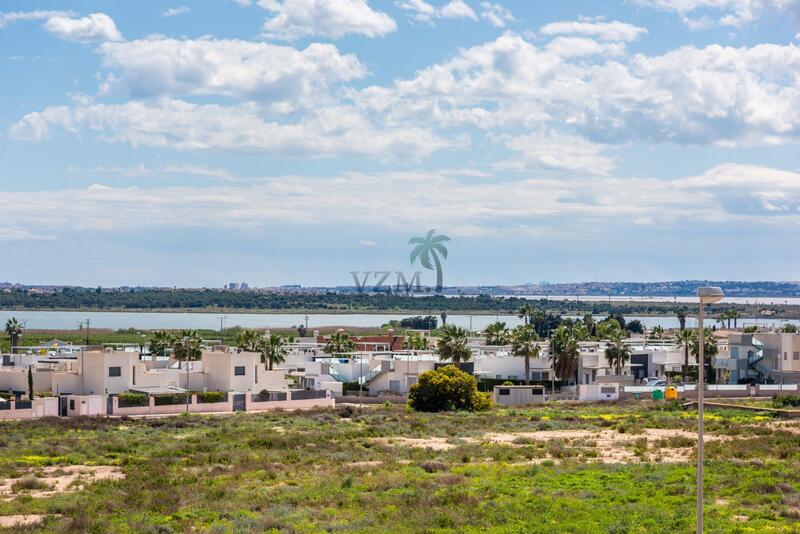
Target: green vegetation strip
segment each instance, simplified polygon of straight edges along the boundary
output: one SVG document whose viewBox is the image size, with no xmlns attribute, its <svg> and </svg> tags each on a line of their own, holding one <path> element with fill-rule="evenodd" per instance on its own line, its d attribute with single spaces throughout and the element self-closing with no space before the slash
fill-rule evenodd
<svg viewBox="0 0 800 534">
<path fill-rule="evenodd" d="M 96 482 L 83 490 L 32 499 L 21 486 L 9 501 L 0 499 L 0 514 L 54 514 L 32 532 L 151 532 L 544 532 L 619 533 L 689 532 L 694 526 L 694 469 L 691 461 L 693 440 L 676 435 L 694 431 L 695 415 L 676 404 L 642 402 L 617 405 L 549 405 L 528 409 L 496 409 L 481 413 L 414 413 L 401 406 L 364 408 L 344 406 L 335 410 L 219 416 L 186 416 L 157 419 L 50 419 L 0 422 L 0 480 L 23 479 L 33 470 L 50 465 L 118 465 L 126 478 Z M 706 432 L 721 438 L 707 443 L 706 522 L 708 532 L 798 532 L 800 509 L 800 440 L 795 422 L 779 422 L 760 414 L 725 409 L 707 414 Z M 486 441 L 487 433 L 529 433 L 563 431 L 611 432 L 638 437 L 625 445 L 635 452 L 657 446 L 638 438 L 647 429 L 672 429 L 677 437 L 664 440 L 664 446 L 684 448 L 686 463 L 596 464 L 592 441 L 522 438 L 502 443 Z M 449 446 L 433 450 L 399 444 L 401 438 L 441 441 Z"/>
</svg>

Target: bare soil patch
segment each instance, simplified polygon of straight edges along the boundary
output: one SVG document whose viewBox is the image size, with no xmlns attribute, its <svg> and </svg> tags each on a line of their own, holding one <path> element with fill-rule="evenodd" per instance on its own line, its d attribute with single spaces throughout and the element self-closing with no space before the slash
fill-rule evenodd
<svg viewBox="0 0 800 534">
<path fill-rule="evenodd" d="M 408 447 L 429 449 L 439 451 L 449 450 L 454 448 L 458 445 L 448 442 L 446 438 L 437 437 L 421 438 L 392 437 L 388 438 L 374 438 L 372 441 L 379 444 L 395 446 L 404 446 Z"/>
<path fill-rule="evenodd" d="M 27 514 L 25 515 L 18 515 L 0 516 L 0 528 L 7 528 L 27 526 L 34 526 L 40 524 L 48 515 L 34 514 Z"/>
<path fill-rule="evenodd" d="M 51 466 L 39 468 L 32 468 L 21 470 L 21 476 L 17 478 L 6 478 L 0 482 L 0 497 L 10 500 L 19 495 L 25 495 L 36 498 L 50 497 L 56 494 L 82 490 L 87 485 L 103 480 L 118 480 L 124 478 L 124 474 L 120 468 L 115 466 L 99 466 L 71 465 L 69 466 Z"/>
</svg>

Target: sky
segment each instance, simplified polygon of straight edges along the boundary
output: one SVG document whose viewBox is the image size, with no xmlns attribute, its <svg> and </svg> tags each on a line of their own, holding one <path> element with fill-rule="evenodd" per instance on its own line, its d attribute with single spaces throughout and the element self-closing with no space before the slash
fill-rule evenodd
<svg viewBox="0 0 800 534">
<path fill-rule="evenodd" d="M 41 284 L 219 287 L 232 280 L 256 286 L 353 284 L 352 272 L 423 271 L 423 283 L 434 283 L 431 271 L 409 261 L 409 239 L 433 230 L 448 237 L 444 285 L 513 284 L 544 281 L 800 280 L 800 149 L 800 0 L 477 1 L 473 0 L 229 0 L 121 2 L 4 0 L 0 5 L 0 245 L 0 281 Z"/>
</svg>

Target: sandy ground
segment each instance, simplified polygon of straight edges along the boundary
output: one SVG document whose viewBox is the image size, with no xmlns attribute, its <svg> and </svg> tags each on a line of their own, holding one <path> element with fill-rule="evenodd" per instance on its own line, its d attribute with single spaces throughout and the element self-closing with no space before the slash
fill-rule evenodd
<svg viewBox="0 0 800 534">
<path fill-rule="evenodd" d="M 73 465 L 69 466 L 52 466 L 40 468 L 32 468 L 23 470 L 23 475 L 18 478 L 9 478 L 0 480 L 0 496 L 6 500 L 11 500 L 17 496 L 23 494 L 36 498 L 49 497 L 61 493 L 83 490 L 86 485 L 103 480 L 116 480 L 124 478 L 124 474 L 119 467 L 111 466 L 96 466 Z M 25 478 L 33 477 L 46 487 L 41 489 L 21 490 L 15 493 L 12 488 L 15 483 Z"/>
<path fill-rule="evenodd" d="M 8 528 L 26 526 L 32 526 L 37 525 L 43 521 L 46 515 L 34 514 L 29 514 L 27 515 L 20 515 L 0 516 L 0 528 Z"/>
<path fill-rule="evenodd" d="M 584 430 L 558 430 L 512 433 L 487 433 L 481 438 L 465 438 L 451 439 L 440 437 L 419 438 L 393 437 L 373 438 L 372 442 L 385 445 L 428 449 L 434 451 L 444 451 L 456 448 L 459 441 L 469 443 L 498 444 L 514 447 L 525 447 L 537 442 L 552 442 L 562 446 L 593 453 L 580 456 L 591 462 L 620 463 L 654 462 L 659 463 L 680 463 L 690 461 L 693 447 L 665 447 L 663 441 L 675 437 L 696 441 L 696 434 L 688 431 L 675 429 L 647 429 L 643 432 L 634 434 L 617 432 L 616 430 L 607 429 L 598 431 Z M 705 437 L 706 442 L 733 439 L 726 436 L 707 435 Z M 549 457 L 532 459 L 529 463 L 539 463 L 549 460 L 557 460 Z"/>
</svg>

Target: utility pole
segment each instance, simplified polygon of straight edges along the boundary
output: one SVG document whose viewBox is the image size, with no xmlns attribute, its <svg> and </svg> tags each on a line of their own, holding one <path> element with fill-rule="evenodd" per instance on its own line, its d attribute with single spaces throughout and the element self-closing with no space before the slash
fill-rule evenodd
<svg viewBox="0 0 800 534">
<path fill-rule="evenodd" d="M 88 348 L 89 344 L 90 319 L 88 317 L 86 320 L 86 345 Z"/>
</svg>

